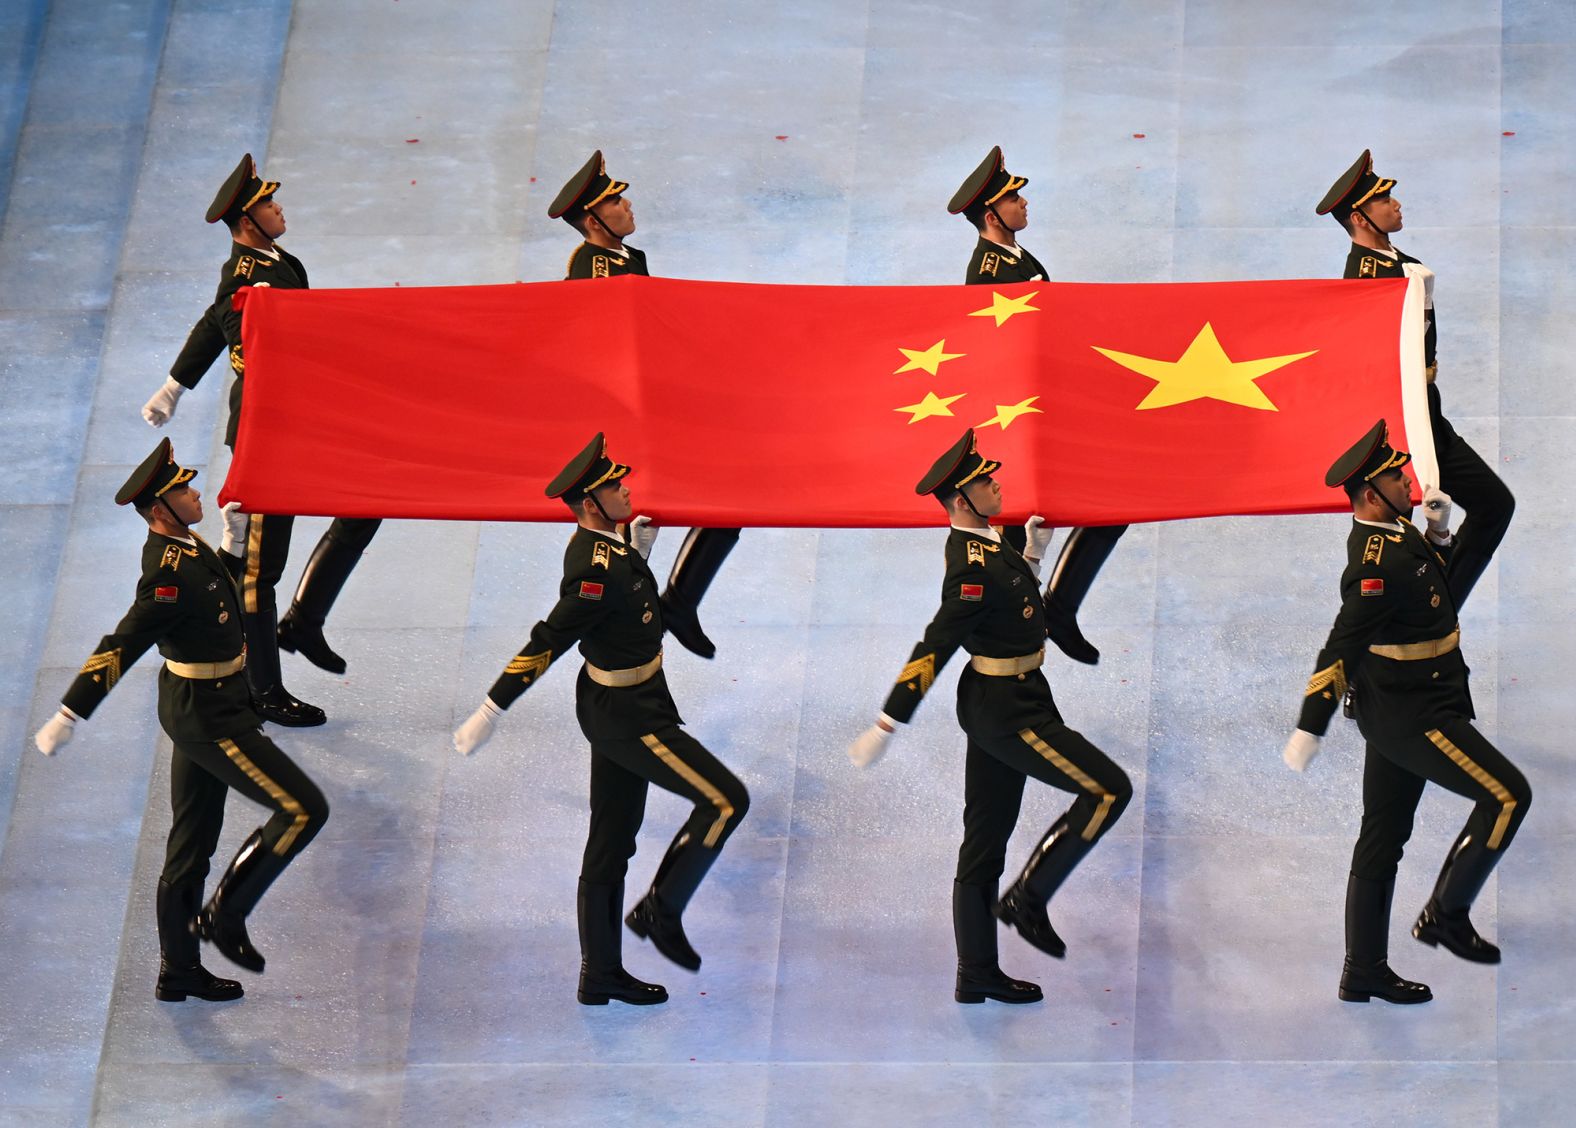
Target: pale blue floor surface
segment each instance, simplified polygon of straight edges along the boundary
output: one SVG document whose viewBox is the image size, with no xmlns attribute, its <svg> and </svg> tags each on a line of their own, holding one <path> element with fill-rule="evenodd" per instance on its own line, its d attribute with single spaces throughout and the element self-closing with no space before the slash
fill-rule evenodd
<svg viewBox="0 0 1576 1128">
<path fill-rule="evenodd" d="M 16 0 L 0 7 L 0 523 L 10 560 L 0 618 L 0 1125 L 590 1124 L 1565 1125 L 1576 1115 L 1569 669 L 1576 667 L 1569 485 L 1575 476 L 1576 6 L 1543 0 L 1248 5 L 1231 0 L 796 4 L 356 0 Z M 1287 772 L 1277 757 L 1335 603 L 1342 518 L 1225 519 L 1133 528 L 1112 557 L 1081 618 L 1106 657 L 1094 670 L 1051 656 L 1048 671 L 1064 714 L 1133 777 L 1134 804 L 1054 903 L 1070 958 L 1052 962 L 1004 932 L 1003 966 L 1046 987 L 1041 1007 L 959 1007 L 953 1000 L 949 888 L 961 813 L 962 742 L 952 715 L 956 662 L 880 766 L 859 774 L 845 760 L 935 605 L 940 532 L 747 530 L 703 609 L 719 659 L 670 653 L 668 676 L 690 729 L 746 781 L 753 808 L 686 918 L 706 966 L 691 977 L 626 935 L 627 966 L 673 992 L 663 1008 L 578 1007 L 574 889 L 585 828 L 586 759 L 568 662 L 510 711 L 489 747 L 464 760 L 447 743 L 554 596 L 566 528 L 409 522 L 385 524 L 334 612 L 328 635 L 351 664 L 340 679 L 286 656 L 287 684 L 331 714 L 326 728 L 273 733 L 330 797 L 333 818 L 252 919 L 270 967 L 238 1005 L 156 1004 L 153 896 L 168 826 L 168 744 L 153 715 L 155 661 L 146 658 L 54 761 L 28 740 L 132 594 L 141 525 L 110 498 L 158 437 L 138 416 L 212 292 L 227 239 L 200 219 L 219 181 L 246 149 L 281 181 L 291 247 L 321 288 L 558 279 L 576 238 L 544 212 L 563 181 L 598 146 L 629 193 L 656 274 L 762 282 L 924 284 L 960 282 L 974 236 L 943 205 L 991 144 L 1000 142 L 1032 205 L 1024 241 L 1060 280 L 1153 281 L 1332 276 L 1342 268 L 1344 236 L 1312 206 L 1365 145 L 1407 205 L 1403 245 L 1439 271 L 1441 385 L 1449 418 L 1518 493 L 1516 523 L 1462 618 L 1481 726 L 1525 769 L 1539 800 L 1474 916 L 1507 953 L 1497 970 L 1416 946 L 1404 932 L 1466 810 L 1460 799 L 1430 789 L 1399 877 L 1391 956 L 1437 994 L 1421 1009 L 1338 1003 L 1344 873 L 1358 819 L 1361 741 L 1343 721 L 1306 777 Z M 211 502 L 224 475 L 224 380 L 217 372 L 184 398 L 168 432 Z M 633 902 L 686 811 L 680 800 L 654 792 L 626 893 Z M 1066 797 L 1031 785 L 1008 862 L 1016 867 Z M 235 798 L 216 869 L 260 819 Z M 326 521 L 301 520 L 283 599 Z M 684 534 L 670 529 L 652 557 L 664 573 Z M 443 373 L 433 396 L 462 394 L 465 373 Z"/>
</svg>

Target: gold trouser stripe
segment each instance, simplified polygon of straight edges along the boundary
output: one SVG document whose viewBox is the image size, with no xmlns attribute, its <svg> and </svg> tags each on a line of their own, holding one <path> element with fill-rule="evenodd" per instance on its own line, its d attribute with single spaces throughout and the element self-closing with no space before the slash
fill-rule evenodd
<svg viewBox="0 0 1576 1128">
<path fill-rule="evenodd" d="M 1086 841 L 1092 841 L 1106 817 L 1116 795 L 1107 791 L 1096 781 L 1050 746 L 1031 729 L 1020 730 L 1019 736 L 1042 757 L 1071 778 L 1084 790 L 1100 797 L 1100 804 L 1081 836 Z"/>
<path fill-rule="evenodd" d="M 248 518 L 248 534 L 245 553 L 245 565 L 242 582 L 242 593 L 243 608 L 246 613 L 258 613 L 257 585 L 260 572 L 263 525 L 263 514 L 251 514 Z"/>
<path fill-rule="evenodd" d="M 310 820 L 301 805 L 278 784 L 259 769 L 240 749 L 232 739 L 222 739 L 217 742 L 229 759 L 281 806 L 293 819 L 292 824 L 274 845 L 272 852 L 277 856 L 284 856 Z"/>
<path fill-rule="evenodd" d="M 1438 363 L 1428 366 L 1425 370 L 1426 383 L 1432 384 L 1436 381 L 1438 370 Z"/>
<path fill-rule="evenodd" d="M 585 667 L 590 678 L 598 684 L 609 687 L 618 688 L 629 687 L 641 684 L 651 679 L 662 666 L 662 654 L 660 650 L 654 658 L 638 667 L 614 670 L 603 669 L 587 661 Z"/>
<path fill-rule="evenodd" d="M 1070 558 L 1075 543 L 1083 537 L 1088 530 L 1084 527 L 1075 527 L 1069 534 L 1064 544 L 1047 586 L 1047 591 L 1055 591 L 1058 585 L 1067 562 Z"/>
<path fill-rule="evenodd" d="M 1011 676 L 1023 674 L 1039 668 L 1043 665 L 1044 647 L 1030 655 L 1005 658 L 990 657 L 978 655 L 970 656 L 970 666 L 979 673 L 991 676 Z"/>
<path fill-rule="evenodd" d="M 1488 849 L 1498 849 L 1518 802 L 1502 784 L 1468 756 L 1438 729 L 1427 731 L 1426 736 L 1433 743 L 1473 779 L 1488 790 L 1493 797 L 1501 803 L 1501 812 L 1486 843 Z"/>
<path fill-rule="evenodd" d="M 242 653 L 231 660 L 220 662 L 189 663 L 166 660 L 165 665 L 173 674 L 185 678 L 197 680 L 210 680 L 230 676 L 240 671 L 245 665 L 245 653 L 244 648 Z"/>
<path fill-rule="evenodd" d="M 713 847 L 735 810 L 724 794 L 692 768 L 681 760 L 652 733 L 641 736 L 642 742 L 689 784 L 699 790 L 718 810 L 718 816 L 709 829 L 704 840 L 705 847 Z"/>
<path fill-rule="evenodd" d="M 1398 660 L 1415 660 L 1432 659 L 1456 650 L 1459 644 L 1460 631 L 1458 626 L 1443 638 L 1404 644 L 1374 644 L 1369 647 L 1370 652 L 1385 657 Z"/>
</svg>

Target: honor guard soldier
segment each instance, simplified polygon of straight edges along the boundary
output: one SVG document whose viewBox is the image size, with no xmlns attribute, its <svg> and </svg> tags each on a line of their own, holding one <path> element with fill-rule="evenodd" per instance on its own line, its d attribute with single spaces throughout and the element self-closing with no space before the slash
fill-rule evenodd
<svg viewBox="0 0 1576 1128">
<path fill-rule="evenodd" d="M 1028 225 L 1028 202 L 1019 192 L 1029 181 L 1006 171 L 1000 147 L 996 145 L 959 188 L 948 205 L 950 214 L 963 214 L 980 233 L 964 282 L 975 285 L 995 285 L 1048 280 L 1047 272 L 1035 257 L 1017 244 L 1016 235 Z M 1099 650 L 1083 636 L 1076 615 L 1088 590 L 1125 530 L 1127 525 L 1075 528 L 1069 533 L 1045 591 L 1048 637 L 1070 658 L 1089 665 L 1098 664 Z M 1015 528 L 1005 532 L 1013 546 L 1021 551 L 1024 546 Z"/>
<path fill-rule="evenodd" d="M 500 714 L 545 674 L 550 665 L 578 643 L 584 660 L 576 682 L 576 716 L 591 747 L 590 825 L 579 884 L 577 905 L 582 962 L 577 998 L 585 1005 L 601 1005 L 613 1000 L 640 1005 L 666 1002 L 665 988 L 633 978 L 622 966 L 619 921 L 628 861 L 634 854 L 650 782 L 692 801 L 695 807 L 658 866 L 652 888 L 624 920 L 637 936 L 651 940 L 661 954 L 688 971 L 698 970 L 702 962 L 685 935 L 681 915 L 724 845 L 749 809 L 745 785 L 684 729 L 662 671 L 663 616 L 654 577 L 645 560 L 657 532 L 643 517 L 623 526 L 633 512 L 625 479 L 631 469 L 609 459 L 600 432 L 547 487 L 546 494 L 566 502 L 579 525 L 566 550 L 559 600 L 546 619 L 536 624 L 527 645 L 507 666 L 480 707 L 454 734 L 455 749 L 468 755 L 488 739 Z"/>
<path fill-rule="evenodd" d="M 1325 485 L 1346 489 L 1355 516 L 1347 541 L 1347 564 L 1341 578 L 1342 604 L 1305 693 L 1298 726 L 1282 754 L 1293 770 L 1305 770 L 1342 699 L 1366 740 L 1361 827 L 1351 863 L 1345 911 L 1346 957 L 1338 993 L 1342 1000 L 1420 1003 L 1433 998 L 1427 985 L 1402 979 L 1388 966 L 1388 933 L 1395 876 L 1424 786 L 1430 781 L 1474 801 L 1474 810 L 1448 853 L 1430 899 L 1412 927 L 1414 937 L 1471 961 L 1498 964 L 1501 952 L 1473 929 L 1468 911 L 1526 815 L 1532 792 L 1521 772 L 1476 729 L 1451 581 L 1455 561 L 1449 528 L 1450 498 L 1432 486 L 1424 489 L 1427 535 L 1411 524 L 1411 482 L 1403 470 L 1411 455 L 1391 448 L 1382 419 L 1330 468 Z"/>
<path fill-rule="evenodd" d="M 1437 383 L 1437 327 L 1434 300 L 1435 273 L 1391 243 L 1390 236 L 1403 229 L 1401 202 L 1392 195 L 1397 181 L 1375 175 L 1370 151 L 1365 150 L 1349 169 L 1334 183 L 1316 209 L 1319 215 L 1331 214 L 1352 239 L 1344 273 L 1345 279 L 1421 277 L 1425 288 L 1425 359 L 1430 420 L 1439 469 L 1439 487 L 1468 512 L 1455 536 L 1450 578 L 1451 594 L 1458 610 L 1489 563 L 1509 526 L 1515 506 L 1513 494 L 1485 460 L 1460 436 L 1443 414 L 1441 396 Z"/>
<path fill-rule="evenodd" d="M 249 655 L 247 675 L 252 684 L 258 711 L 265 720 L 281 725 L 304 726 L 323 724 L 324 711 L 297 699 L 282 686 L 278 649 L 297 652 L 330 673 L 344 673 L 347 664 L 325 641 L 322 629 L 329 611 L 381 522 L 377 519 L 336 518 L 317 545 L 301 577 L 293 603 L 282 620 L 277 618 L 275 588 L 286 564 L 294 517 L 241 514 L 235 505 L 225 507 L 226 530 L 220 548 L 241 584 Z M 274 241 L 286 231 L 283 213 L 274 196 L 281 184 L 259 178 L 251 154 L 246 154 L 223 184 L 206 213 L 209 224 L 223 220 L 233 237 L 230 257 L 223 266 L 215 301 L 193 328 L 162 389 L 142 408 L 145 419 L 160 427 L 172 416 L 181 393 L 199 382 L 217 357 L 226 350 L 234 376 L 225 443 L 234 446 L 243 399 L 244 365 L 241 336 L 242 315 L 233 302 L 237 292 L 248 285 L 301 290 L 309 286 L 303 263 Z"/>
<path fill-rule="evenodd" d="M 329 807 L 314 782 L 262 732 L 242 670 L 246 660 L 238 590 L 219 555 L 191 529 L 202 517 L 201 494 L 189 484 L 197 471 L 179 467 L 165 438 L 115 495 L 117 504 L 132 504 L 149 525 L 135 601 L 113 633 L 103 638 L 65 694 L 60 709 L 34 737 L 38 749 L 49 756 L 70 740 L 75 725 L 90 716 L 124 674 L 148 648 L 157 645 L 165 660 L 158 679 L 159 723 L 173 743 L 170 777 L 173 819 L 156 900 L 161 959 L 155 997 L 166 1001 L 239 999 L 242 985 L 210 974 L 199 961 L 199 937 L 212 942 L 224 956 L 246 969 L 261 973 L 265 961 L 247 936 L 245 920 L 269 886 L 323 827 Z M 203 886 L 221 832 L 226 794 L 231 787 L 274 813 L 267 823 L 248 837 L 204 907 Z"/>
<path fill-rule="evenodd" d="M 607 277 L 627 274 L 648 276 L 645 253 L 622 242 L 636 227 L 631 206 L 625 195 L 629 185 L 606 175 L 603 154 L 599 149 L 564 186 L 549 208 L 549 218 L 562 218 L 580 233 L 584 241 L 570 256 L 565 280 Z M 661 599 L 666 630 L 685 648 L 703 658 L 714 658 L 716 648 L 699 623 L 698 607 L 708 588 L 740 537 L 740 529 L 690 529 L 678 553 Z"/>
<path fill-rule="evenodd" d="M 961 646 L 971 657 L 958 683 L 958 717 L 966 735 L 964 832 L 953 888 L 953 919 L 959 963 L 954 996 L 959 1003 L 1040 1001 L 1038 985 L 1012 979 L 999 970 L 994 916 L 1046 954 L 1061 959 L 1067 949 L 1046 915 L 1049 898 L 1124 811 L 1133 791 L 1123 770 L 1061 718 L 1043 672 L 1045 620 L 1038 588 L 1038 561 L 1051 535 L 1034 516 L 1025 527 L 1028 556 L 1021 555 L 988 524 L 1002 509 L 1002 491 L 993 476 L 1001 465 L 980 455 L 971 429 L 929 469 L 915 493 L 935 495 L 951 519 L 941 606 L 897 680 L 876 723 L 848 751 L 856 765 L 866 766 L 881 755 L 897 726 L 909 721 L 945 663 Z M 1077 795 L 1070 809 L 1049 828 L 1015 883 L 997 900 L 997 887 L 1020 808 L 1026 776 Z"/>
</svg>

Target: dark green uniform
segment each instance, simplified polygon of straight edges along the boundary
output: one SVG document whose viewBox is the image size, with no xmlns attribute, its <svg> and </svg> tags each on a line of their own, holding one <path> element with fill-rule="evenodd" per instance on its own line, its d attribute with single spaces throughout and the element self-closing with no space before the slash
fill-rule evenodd
<svg viewBox="0 0 1576 1128">
<path fill-rule="evenodd" d="M 1048 280 L 1048 273 L 1032 254 L 1020 247 L 1013 253 L 981 236 L 978 240 L 967 269 L 965 284 L 1003 284 Z"/>
<path fill-rule="evenodd" d="M 569 258 L 566 270 L 566 280 L 608 277 L 630 274 L 649 276 L 644 252 L 626 245 L 618 252 L 586 242 L 575 249 Z"/>
<path fill-rule="evenodd" d="M 81 718 L 90 716 L 121 676 L 148 649 L 156 645 L 166 662 L 157 679 L 160 724 L 172 740 L 171 787 L 172 822 L 160 885 L 159 918 L 161 949 L 170 967 L 195 967 L 198 943 L 189 926 L 202 902 L 203 885 L 222 829 L 226 791 L 232 788 L 274 813 L 258 834 L 274 874 L 313 840 L 328 816 L 328 804 L 314 782 L 262 732 L 239 662 L 244 644 L 239 593 L 218 554 L 194 534 L 191 543 L 151 531 L 142 553 L 142 571 L 134 603 L 113 633 L 104 637 L 63 698 L 63 705 Z"/>
</svg>

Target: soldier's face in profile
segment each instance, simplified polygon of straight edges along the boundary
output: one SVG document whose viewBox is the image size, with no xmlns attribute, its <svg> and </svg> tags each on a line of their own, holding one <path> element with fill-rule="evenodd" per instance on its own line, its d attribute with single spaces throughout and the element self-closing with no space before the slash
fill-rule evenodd
<svg viewBox="0 0 1576 1128">
<path fill-rule="evenodd" d="M 1402 230 L 1402 208 L 1399 200 L 1387 192 L 1368 201 L 1362 208 L 1372 224 L 1378 231 L 1388 234 Z"/>
<path fill-rule="evenodd" d="M 1018 191 L 1012 191 L 1001 197 L 994 205 L 997 214 L 1004 225 L 1010 230 L 1015 232 L 1024 229 L 1028 223 L 1028 202 Z"/>
<path fill-rule="evenodd" d="M 1410 517 L 1413 510 L 1411 499 L 1411 480 L 1402 468 L 1398 467 L 1386 471 L 1375 477 L 1371 484 L 1373 488 L 1388 500 L 1390 504 L 1404 516 Z"/>
<path fill-rule="evenodd" d="M 636 226 L 631 205 L 625 195 L 621 194 L 598 203 L 591 210 L 606 228 L 617 238 L 621 239 L 635 231 Z"/>
<path fill-rule="evenodd" d="M 594 492 L 608 518 L 616 523 L 628 520 L 633 513 L 631 494 L 624 479 L 600 487 Z"/>
<path fill-rule="evenodd" d="M 267 239 L 276 239 L 285 233 L 286 225 L 282 208 L 274 197 L 270 195 L 262 201 L 252 206 L 246 213 L 254 225 Z"/>
<path fill-rule="evenodd" d="M 203 514 L 200 491 L 187 485 L 182 485 L 171 489 L 164 494 L 161 500 L 176 518 L 182 523 L 189 526 L 201 521 Z"/>
<path fill-rule="evenodd" d="M 987 476 L 976 480 L 965 486 L 963 492 L 981 516 L 990 517 L 999 514 L 1003 507 L 1003 495 L 1000 485 L 991 477 Z"/>
</svg>

